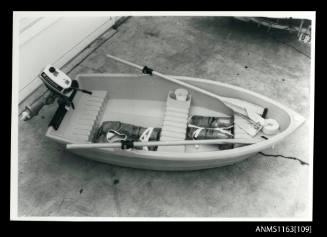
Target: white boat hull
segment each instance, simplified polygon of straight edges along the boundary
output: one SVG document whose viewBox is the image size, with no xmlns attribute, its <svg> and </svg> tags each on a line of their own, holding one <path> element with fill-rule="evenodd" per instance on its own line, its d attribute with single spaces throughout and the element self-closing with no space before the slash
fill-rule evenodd
<svg viewBox="0 0 327 237">
<path fill-rule="evenodd" d="M 255 144 L 235 148 L 228 150 L 213 150 L 193 152 L 162 152 L 158 151 L 126 150 L 107 148 L 102 148 L 71 150 L 75 154 L 89 159 L 120 166 L 156 170 L 192 170 L 205 169 L 234 164 L 235 163 L 250 157 L 261 151 L 271 147 L 284 139 L 296 129 L 304 122 L 304 118 L 297 113 L 274 101 L 266 97 L 250 91 L 234 86 L 210 80 L 196 78 L 176 76 L 171 76 L 177 79 L 198 86 L 204 89 L 221 96 L 237 98 L 268 108 L 268 117 L 276 119 L 281 124 L 281 132 L 274 136 Z M 125 87 L 119 89 L 119 84 L 109 92 L 109 102 L 111 96 L 131 96 L 131 98 L 139 96 L 153 96 L 164 97 L 166 88 L 170 89 L 174 87 L 178 88 L 179 86 L 161 79 L 144 75 L 118 74 L 84 74 L 77 77 L 84 89 L 89 89 L 94 85 L 105 88 L 107 84 L 100 83 L 106 83 L 115 87 L 114 79 L 110 84 L 111 78 L 115 78 L 116 82 L 120 80 Z M 69 125 L 69 119 L 65 117 L 61 128 L 57 132 L 50 126 L 47 132 L 46 136 L 57 142 L 64 144 L 79 143 L 73 137 L 65 136 L 63 131 L 65 131 Z M 219 100 L 207 99 L 199 94 L 191 91 L 193 98 L 201 97 L 201 100 L 193 102 L 197 105 L 206 104 L 211 108 L 219 107 Z M 151 84 L 149 88 L 144 88 L 147 84 L 142 85 L 147 80 Z M 130 78 L 131 84 L 124 83 L 125 78 Z M 140 88 L 136 88 L 139 82 L 141 84 Z M 161 111 L 153 112 L 154 116 Z M 156 85 L 157 80 L 160 85 Z M 120 94 L 116 90 L 121 90 Z M 147 93 L 141 90 L 147 91 Z M 125 86 L 130 85 L 130 87 Z"/>
</svg>

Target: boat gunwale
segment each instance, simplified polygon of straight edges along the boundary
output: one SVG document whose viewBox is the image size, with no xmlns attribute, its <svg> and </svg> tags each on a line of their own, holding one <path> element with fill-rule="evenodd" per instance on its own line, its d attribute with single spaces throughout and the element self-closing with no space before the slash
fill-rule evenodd
<svg viewBox="0 0 327 237">
<path fill-rule="evenodd" d="M 184 161 L 193 161 L 198 160 L 205 161 L 230 158 L 249 155 L 271 147 L 288 136 L 305 122 L 305 118 L 293 110 L 267 97 L 252 91 L 240 87 L 217 81 L 206 79 L 184 76 L 169 75 L 169 76 L 179 80 L 211 84 L 239 91 L 254 96 L 278 107 L 282 110 L 286 112 L 290 119 L 289 125 L 285 130 L 271 138 L 262 141 L 255 144 L 253 144 L 228 150 L 207 151 L 197 152 L 187 152 L 183 153 L 171 152 L 145 151 L 137 150 L 128 151 L 109 148 L 91 148 L 89 149 L 97 150 L 102 153 L 146 159 L 170 160 L 175 161 L 182 159 Z M 92 76 L 101 77 L 143 77 L 151 75 L 137 74 L 109 73 L 85 73 L 76 75 L 76 81 L 81 77 L 88 77 Z M 59 142 L 67 144 L 75 143 L 74 141 L 57 135 L 52 135 L 53 128 L 49 127 L 46 134 L 49 138 L 57 140 Z"/>
</svg>

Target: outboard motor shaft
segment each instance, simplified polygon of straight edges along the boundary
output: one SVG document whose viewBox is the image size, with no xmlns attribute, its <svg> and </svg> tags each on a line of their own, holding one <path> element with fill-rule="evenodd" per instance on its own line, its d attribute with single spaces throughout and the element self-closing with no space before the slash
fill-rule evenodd
<svg viewBox="0 0 327 237">
<path fill-rule="evenodd" d="M 44 105 L 48 105 L 53 103 L 55 100 L 56 96 L 54 92 L 49 90 L 48 90 L 30 105 L 26 106 L 24 111 L 23 111 L 21 115 L 20 120 L 26 121 L 37 115 L 38 115 L 39 111 L 42 109 Z"/>
</svg>

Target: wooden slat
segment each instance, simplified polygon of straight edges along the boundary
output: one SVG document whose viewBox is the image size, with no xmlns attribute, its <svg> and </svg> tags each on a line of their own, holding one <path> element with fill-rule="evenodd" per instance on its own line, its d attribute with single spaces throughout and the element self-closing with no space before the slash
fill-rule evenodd
<svg viewBox="0 0 327 237">
<path fill-rule="evenodd" d="M 184 119 L 186 120 L 188 117 L 188 113 L 182 113 L 178 112 L 166 111 L 165 116 L 172 117 L 174 117 Z"/>
<path fill-rule="evenodd" d="M 76 108 L 71 119 L 70 137 L 77 141 L 88 141 L 92 135 L 93 131 L 102 112 L 104 107 L 104 105 L 107 99 L 107 91 L 92 91 L 92 95 L 85 94 L 81 94 L 81 98 L 77 101 L 75 106 Z"/>
<path fill-rule="evenodd" d="M 170 91 L 167 98 L 166 109 L 165 115 L 162 128 L 160 140 L 164 141 L 185 140 L 186 134 L 186 129 L 189 111 L 190 105 L 190 99 L 187 101 L 178 101 L 170 97 L 170 93 L 171 94 L 175 92 Z M 185 146 L 170 146 L 168 147 L 159 147 L 158 150 L 160 151 L 181 152 L 185 152 Z"/>
<path fill-rule="evenodd" d="M 165 132 L 174 132 L 172 133 L 176 132 L 180 134 L 185 133 L 186 128 L 186 124 L 184 127 L 180 127 L 170 126 L 166 127 Z"/>
<path fill-rule="evenodd" d="M 166 130 L 162 132 L 162 133 L 163 138 L 165 136 L 176 138 L 179 140 L 184 140 L 185 138 L 185 132 L 181 132 L 177 131 L 174 132 Z"/>
<path fill-rule="evenodd" d="M 163 127 L 176 128 L 176 129 L 180 128 L 182 129 L 186 129 L 187 125 L 188 124 L 183 124 L 177 123 L 173 121 L 171 121 L 165 120 L 163 123 Z"/>
<path fill-rule="evenodd" d="M 169 111 L 183 113 L 188 113 L 189 109 L 190 108 L 179 108 L 171 107 L 167 107 L 166 110 Z"/>
</svg>

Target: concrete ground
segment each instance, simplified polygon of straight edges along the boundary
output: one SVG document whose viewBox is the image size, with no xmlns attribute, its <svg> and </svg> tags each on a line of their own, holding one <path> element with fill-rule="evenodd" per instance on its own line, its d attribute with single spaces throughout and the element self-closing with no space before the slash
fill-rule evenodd
<svg viewBox="0 0 327 237">
<path fill-rule="evenodd" d="M 19 122 L 19 161 L 18 216 L 90 216 L 113 217 L 279 217 L 298 218 L 307 217 L 311 213 L 309 182 L 309 172 L 312 167 L 309 148 L 309 121 L 273 149 L 264 151 L 265 153 L 296 157 L 311 163 L 307 166 L 293 160 L 257 155 L 231 166 L 191 172 L 161 172 L 119 167 L 87 160 L 67 152 L 64 148 L 45 137 L 47 126 L 57 106 L 48 106 L 41 111 L 39 115 L 28 122 Z M 300 43 L 291 34 L 274 31 L 267 32 L 266 28 L 223 17 L 133 17 L 120 26 L 117 33 L 88 57 L 69 74 L 73 79 L 78 73 L 135 72 L 135 70 L 106 58 L 104 54 L 109 53 L 141 65 L 147 65 L 163 73 L 211 79 L 242 87 L 265 95 L 289 107 L 309 119 L 310 69 L 311 59 L 298 52 L 293 46 L 310 55 L 310 47 Z"/>
</svg>

